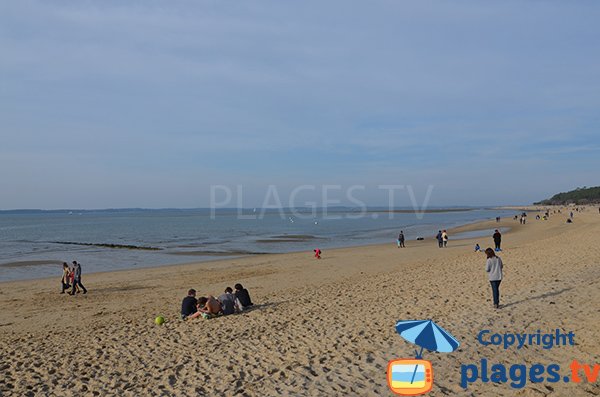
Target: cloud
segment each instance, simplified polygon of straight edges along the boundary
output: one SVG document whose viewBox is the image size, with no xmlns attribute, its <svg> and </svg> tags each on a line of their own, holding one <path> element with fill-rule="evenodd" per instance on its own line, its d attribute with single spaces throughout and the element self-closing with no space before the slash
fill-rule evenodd
<svg viewBox="0 0 600 397">
<path fill-rule="evenodd" d="M 296 181 L 323 179 L 365 183 L 402 169 L 425 184 L 451 179 L 462 193 L 453 198 L 455 204 L 470 204 L 472 180 L 492 173 L 497 181 L 544 192 L 548 182 L 514 182 L 512 176 L 494 172 L 493 164 L 508 168 L 517 163 L 529 177 L 545 171 L 545 159 L 572 173 L 593 162 L 594 147 L 599 147 L 597 110 L 600 104 L 600 52 L 597 47 L 599 6 L 591 2 L 507 2 L 486 4 L 470 1 L 455 3 L 378 1 L 362 5 L 339 1 L 288 3 L 274 1 L 231 3 L 204 1 L 142 2 L 133 1 L 73 2 L 27 0 L 0 4 L 0 77 L 0 154 L 13 169 L 2 177 L 11 194 L 0 206 L 48 206 L 41 197 L 56 196 L 56 204 L 74 201 L 46 184 L 39 198 L 31 199 L 31 185 L 40 183 L 41 176 L 64 174 L 66 165 L 46 158 L 81 158 L 71 177 L 78 185 L 85 174 L 102 190 L 123 198 L 123 207 L 147 200 L 146 185 L 127 186 L 132 178 L 189 195 L 188 179 L 175 175 L 207 175 L 209 180 L 261 182 L 258 176 L 283 185 Z M 173 195 L 156 191 L 152 202 L 168 206 L 188 205 Z M 514 196 L 499 188 L 491 196 L 514 201 Z M 83 197 L 73 205 L 84 207 L 90 198 Z M 106 198 L 107 205 L 118 206 L 120 201 Z"/>
</svg>

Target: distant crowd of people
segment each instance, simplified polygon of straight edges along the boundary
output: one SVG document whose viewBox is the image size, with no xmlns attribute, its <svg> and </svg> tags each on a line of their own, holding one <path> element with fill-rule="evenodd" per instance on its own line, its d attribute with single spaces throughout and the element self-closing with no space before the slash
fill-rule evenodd
<svg viewBox="0 0 600 397">
<path fill-rule="evenodd" d="M 73 261 L 71 267 L 65 262 L 63 262 L 63 273 L 61 281 L 61 294 L 68 293 L 71 295 L 82 292 L 86 295 L 87 290 L 82 283 L 81 278 L 82 274 L 81 265 L 77 261 Z M 71 291 L 67 291 L 70 287 Z"/>
<path fill-rule="evenodd" d="M 486 255 L 486 271 L 491 286 L 493 304 L 495 308 L 500 308 L 500 285 L 503 277 L 504 265 L 501 258 L 496 254 L 502 251 L 502 235 L 499 229 L 495 229 L 492 237 L 494 244 L 494 248 L 486 248 L 484 251 L 478 243 L 475 244 L 475 252 L 484 252 Z M 448 243 L 449 237 L 446 230 L 439 230 L 435 238 L 439 248 L 446 248 Z M 584 212 L 585 207 L 571 207 L 568 213 L 567 223 L 573 223 L 576 212 Z M 527 224 L 527 212 L 523 212 L 514 216 L 513 219 L 523 225 Z M 405 236 L 402 230 L 397 239 L 397 248 L 405 248 Z M 543 215 L 537 214 L 535 220 L 542 220 L 547 221 L 550 217 L 550 210 L 544 210 Z M 561 209 L 553 209 L 552 214 L 562 214 Z M 500 223 L 501 217 L 495 217 L 496 223 Z M 422 241 L 424 237 L 417 237 L 416 239 Z M 600 214 L 600 207 L 598 211 Z"/>
<path fill-rule="evenodd" d="M 203 296 L 197 299 L 195 289 L 190 289 L 187 296 L 182 300 L 181 315 L 182 320 L 192 319 L 200 317 L 207 319 L 219 316 L 232 314 L 241 312 L 253 306 L 248 290 L 238 283 L 234 285 L 235 291 L 228 287 L 223 291 L 225 292 L 216 298 L 211 295 Z"/>
<path fill-rule="evenodd" d="M 502 235 L 499 229 L 495 229 L 493 235 L 491 236 L 494 243 L 494 249 L 490 248 L 485 249 L 485 253 L 487 258 L 486 263 L 486 271 L 492 290 L 492 294 L 493 304 L 495 308 L 499 308 L 500 294 L 500 286 L 503 274 L 503 264 L 501 258 L 495 254 L 502 251 L 501 247 L 502 241 Z M 449 236 L 447 230 L 439 230 L 435 238 L 437 241 L 439 248 L 445 248 L 448 246 Z M 405 236 L 403 231 L 400 231 L 397 240 L 397 248 L 405 248 Z M 527 215 L 523 212 L 520 217 L 521 224 L 524 224 Z M 477 243 L 475 246 L 475 252 L 482 252 L 481 246 Z M 496 217 L 496 222 L 500 222 L 500 217 Z M 515 215 L 515 219 L 519 219 L 519 217 Z M 417 238 L 417 240 L 423 240 L 423 238 Z"/>
<path fill-rule="evenodd" d="M 514 218 L 514 220 L 519 220 L 520 224 L 526 224 L 527 218 L 527 214 L 528 213 L 524 212 L 519 215 L 515 215 Z"/>
<path fill-rule="evenodd" d="M 449 241 L 449 236 L 446 230 L 440 230 L 436 236 L 438 243 L 439 248 L 447 247 L 448 239 Z M 403 231 L 401 230 L 397 238 L 397 248 L 404 248 L 406 247 L 405 243 L 406 237 Z M 417 237 L 415 240 L 422 241 L 425 239 L 422 237 Z"/>
</svg>

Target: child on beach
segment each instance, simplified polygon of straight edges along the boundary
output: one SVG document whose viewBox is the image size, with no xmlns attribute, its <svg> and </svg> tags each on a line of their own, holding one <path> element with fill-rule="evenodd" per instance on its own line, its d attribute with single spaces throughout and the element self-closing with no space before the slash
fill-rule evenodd
<svg viewBox="0 0 600 397">
<path fill-rule="evenodd" d="M 185 320 L 188 317 L 192 315 L 197 312 L 197 299 L 195 298 L 196 294 L 196 289 L 188 289 L 188 295 L 183 299 L 182 304 L 181 314 L 181 318 Z"/>
<path fill-rule="evenodd" d="M 317 259 L 321 259 L 321 256 L 320 256 L 322 252 L 319 248 L 313 250 L 315 254 L 315 258 Z"/>
<path fill-rule="evenodd" d="M 474 249 L 475 252 L 480 252 L 481 250 L 481 248 L 479 244 L 477 242 Z"/>
</svg>

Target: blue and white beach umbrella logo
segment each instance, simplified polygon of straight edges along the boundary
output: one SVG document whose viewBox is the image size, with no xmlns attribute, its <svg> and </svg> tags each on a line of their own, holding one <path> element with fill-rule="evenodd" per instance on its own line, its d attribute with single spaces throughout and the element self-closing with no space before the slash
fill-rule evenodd
<svg viewBox="0 0 600 397">
<path fill-rule="evenodd" d="M 406 340 L 420 347 L 420 351 L 415 350 L 415 359 L 400 359 L 392 360 L 388 363 L 387 374 L 388 385 L 393 392 L 399 395 L 408 396 L 412 396 L 424 394 L 430 391 L 433 385 L 433 369 L 430 361 L 422 359 L 423 350 L 425 350 L 447 353 L 452 352 L 458 348 L 460 344 L 451 334 L 436 324 L 431 320 L 409 320 L 396 322 L 396 331 Z"/>
</svg>

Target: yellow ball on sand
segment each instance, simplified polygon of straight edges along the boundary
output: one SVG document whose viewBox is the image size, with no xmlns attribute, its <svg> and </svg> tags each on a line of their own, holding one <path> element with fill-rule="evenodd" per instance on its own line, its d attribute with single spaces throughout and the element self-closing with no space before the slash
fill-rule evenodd
<svg viewBox="0 0 600 397">
<path fill-rule="evenodd" d="M 165 323 L 165 320 L 163 316 L 159 316 L 155 318 L 155 322 L 157 325 L 161 325 Z"/>
</svg>

